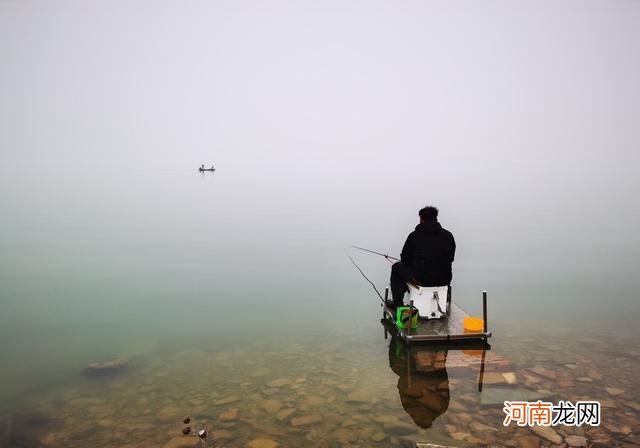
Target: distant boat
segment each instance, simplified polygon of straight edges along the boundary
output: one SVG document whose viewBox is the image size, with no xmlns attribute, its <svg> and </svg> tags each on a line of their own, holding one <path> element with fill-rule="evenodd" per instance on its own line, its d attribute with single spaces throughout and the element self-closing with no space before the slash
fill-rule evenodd
<svg viewBox="0 0 640 448">
<path fill-rule="evenodd" d="M 210 168 L 205 168 L 203 164 L 202 166 L 197 169 L 201 172 L 203 172 L 207 171 L 211 172 L 215 171 L 215 168 L 213 166 Z"/>
</svg>

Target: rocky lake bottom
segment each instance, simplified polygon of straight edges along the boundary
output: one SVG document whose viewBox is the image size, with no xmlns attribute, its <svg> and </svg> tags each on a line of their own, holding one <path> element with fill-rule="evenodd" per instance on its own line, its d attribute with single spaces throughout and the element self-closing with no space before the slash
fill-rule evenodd
<svg viewBox="0 0 640 448">
<path fill-rule="evenodd" d="M 109 364 L 93 364 L 77 375 L 77 381 L 30 397 L 17 409 L 5 410 L 0 419 L 0 446 L 13 448 L 50 447 L 158 447 L 171 448 L 204 446 L 196 433 L 205 427 L 209 432 L 207 446 L 265 448 L 288 447 L 410 447 L 421 441 L 448 446 L 533 448 L 538 447 L 640 447 L 640 349 L 609 335 L 574 335 L 543 342 L 537 336 L 512 338 L 504 333 L 486 353 L 482 392 L 478 391 L 481 350 L 412 349 L 410 355 L 396 340 L 381 338 L 361 346 L 356 336 L 318 342 L 285 340 L 278 344 L 261 341 L 214 345 L 118 359 Z M 504 426 L 503 400 L 600 401 L 601 421 L 600 426 Z"/>
</svg>

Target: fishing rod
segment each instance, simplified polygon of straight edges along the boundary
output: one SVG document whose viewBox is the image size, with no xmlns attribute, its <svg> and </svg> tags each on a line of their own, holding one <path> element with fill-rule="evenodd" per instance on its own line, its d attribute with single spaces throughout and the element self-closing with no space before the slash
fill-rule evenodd
<svg viewBox="0 0 640 448">
<path fill-rule="evenodd" d="M 357 246 L 349 245 L 348 247 L 354 248 L 360 250 L 378 255 L 382 256 L 388 260 L 391 260 L 400 261 L 400 259 L 395 257 L 390 256 L 387 254 L 385 254 Z"/>
<path fill-rule="evenodd" d="M 368 283 L 370 283 L 376 293 L 379 297 L 383 304 L 384 305 L 386 305 L 384 299 L 382 295 L 376 287 L 374 283 L 366 276 L 362 270 L 356 263 L 352 257 L 345 248 L 344 250 L 345 254 L 347 255 L 351 262 L 358 270 Z"/>
<path fill-rule="evenodd" d="M 386 308 L 388 304 L 387 303 L 373 282 L 366 276 L 362 270 L 357 264 L 345 248 L 344 251 L 352 263 L 358 270 L 368 283 L 370 283 L 376 293 L 379 297 L 382 302 L 383 306 Z M 418 314 L 417 308 L 412 305 L 408 312 L 406 314 L 402 314 L 400 318 L 405 325 L 411 325 L 410 323 L 414 316 Z M 388 259 L 391 258 L 398 260 L 393 257 L 389 257 L 386 255 L 365 249 L 354 246 L 348 246 L 352 247 L 370 252 L 383 256 Z"/>
</svg>

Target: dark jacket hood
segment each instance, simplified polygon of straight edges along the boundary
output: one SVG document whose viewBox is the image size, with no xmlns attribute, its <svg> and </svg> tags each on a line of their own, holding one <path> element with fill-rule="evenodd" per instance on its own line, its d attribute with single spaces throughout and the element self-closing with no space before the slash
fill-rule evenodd
<svg viewBox="0 0 640 448">
<path fill-rule="evenodd" d="M 418 224 L 415 228 L 416 231 L 421 233 L 432 234 L 436 234 L 441 232 L 442 231 L 442 227 L 438 221 L 430 221 L 432 222 L 427 222 Z"/>
</svg>

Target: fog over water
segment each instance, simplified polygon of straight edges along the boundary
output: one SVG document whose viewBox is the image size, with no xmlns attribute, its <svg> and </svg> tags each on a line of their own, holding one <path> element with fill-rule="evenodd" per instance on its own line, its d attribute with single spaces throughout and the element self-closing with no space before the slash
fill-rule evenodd
<svg viewBox="0 0 640 448">
<path fill-rule="evenodd" d="M 481 290 L 489 290 L 491 326 L 498 349 L 525 337 L 557 337 L 562 334 L 627 332 L 630 340 L 639 335 L 640 185 L 640 1 L 443 2 L 325 1 L 66 2 L 0 1 L 0 398 L 5 409 L 16 409 L 25 399 L 70 384 L 87 363 L 119 356 L 156 356 L 164 350 L 204 347 L 211 343 L 292 338 L 314 342 L 350 337 L 372 350 L 384 350 L 376 295 L 344 256 L 342 245 L 355 244 L 397 255 L 424 204 L 439 206 L 441 224 L 454 233 L 458 247 L 454 265 L 453 298 L 472 313 L 480 313 Z M 382 289 L 388 280 L 389 266 L 382 258 L 354 252 L 365 273 Z M 214 173 L 197 173 L 200 163 L 217 166 Z"/>
</svg>

